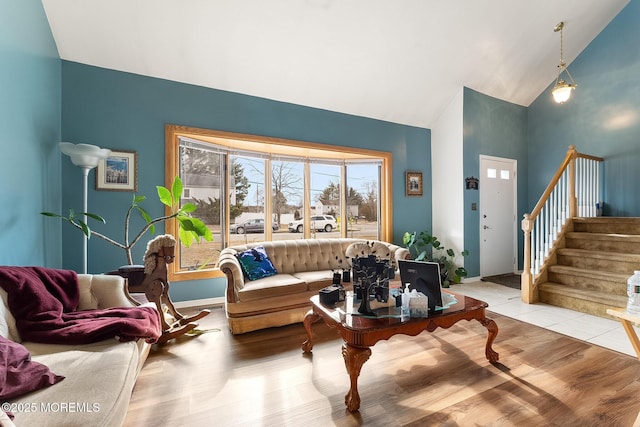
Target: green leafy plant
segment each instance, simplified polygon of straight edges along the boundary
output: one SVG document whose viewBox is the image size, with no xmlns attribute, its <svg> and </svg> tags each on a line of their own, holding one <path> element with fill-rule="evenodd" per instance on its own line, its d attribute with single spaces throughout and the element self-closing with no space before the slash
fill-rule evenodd
<svg viewBox="0 0 640 427">
<path fill-rule="evenodd" d="M 203 221 L 191 215 L 197 208 L 193 203 L 187 203 L 180 207 L 180 200 L 183 190 L 182 180 L 176 176 L 170 190 L 162 186 L 157 186 L 157 192 L 160 202 L 169 207 L 171 212 L 170 214 L 153 219 L 140 204 L 147 198 L 142 195 L 133 195 L 131 204 L 127 210 L 124 227 L 124 243 L 118 242 L 92 229 L 84 221 L 84 216 L 106 224 L 104 217 L 91 213 L 76 213 L 74 209 L 69 209 L 69 215 L 65 216 L 49 212 L 40 212 L 44 216 L 59 218 L 65 220 L 75 227 L 81 230 L 88 240 L 93 235 L 106 241 L 125 251 L 128 263 L 132 266 L 133 262 L 131 250 L 147 231 L 155 234 L 155 224 L 175 218 L 178 222 L 179 228 L 179 241 L 187 247 L 202 239 L 212 242 L 213 236 L 210 230 Z M 131 215 L 135 210 L 144 220 L 146 224 L 130 242 L 129 240 L 129 227 Z"/>
<path fill-rule="evenodd" d="M 457 255 L 453 249 L 443 247 L 438 238 L 425 231 L 419 233 L 415 232 L 411 233 L 405 232 L 403 239 L 403 244 L 410 252 L 412 260 L 421 261 L 436 262 L 441 266 L 442 287 L 449 287 L 449 283 L 460 283 L 461 279 L 468 275 L 467 270 L 463 267 L 456 266 Z M 458 256 L 467 256 L 469 252 L 464 249 Z"/>
</svg>

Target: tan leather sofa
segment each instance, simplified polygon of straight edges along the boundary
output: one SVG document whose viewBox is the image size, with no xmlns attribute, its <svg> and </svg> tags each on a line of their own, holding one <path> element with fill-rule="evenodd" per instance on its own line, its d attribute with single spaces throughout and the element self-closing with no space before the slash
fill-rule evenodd
<svg viewBox="0 0 640 427">
<path fill-rule="evenodd" d="M 389 243 L 379 241 L 348 238 L 336 239 L 302 239 L 265 242 L 229 247 L 220 252 L 219 267 L 227 277 L 226 298 L 225 308 L 230 330 L 234 335 L 265 328 L 301 322 L 310 307 L 310 297 L 318 294 L 318 291 L 332 283 L 333 271 L 340 271 L 350 264 L 349 260 L 357 254 L 361 256 L 375 250 L 377 256 L 390 259 L 395 269 L 397 265 L 396 260 L 409 258 L 409 251 L 405 248 Z M 247 280 L 235 254 L 257 246 L 264 246 L 267 254 L 277 271 L 275 275 L 251 281 Z"/>
</svg>

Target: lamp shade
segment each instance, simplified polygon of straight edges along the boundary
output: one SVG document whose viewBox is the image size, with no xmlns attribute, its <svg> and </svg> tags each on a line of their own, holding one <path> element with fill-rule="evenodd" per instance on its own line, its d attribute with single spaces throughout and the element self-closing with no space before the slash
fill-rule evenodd
<svg viewBox="0 0 640 427">
<path fill-rule="evenodd" d="M 555 102 L 561 104 L 567 101 L 571 97 L 571 92 L 575 89 L 575 85 L 570 85 L 563 80 L 559 80 L 554 87 L 552 91 L 552 94 Z"/>
<path fill-rule="evenodd" d="M 92 168 L 96 167 L 100 159 L 105 159 L 111 154 L 111 150 L 101 148 L 97 146 L 89 144 L 75 144 L 67 142 L 60 142 L 60 148 L 62 152 L 70 157 L 73 164 L 83 168 Z"/>
</svg>

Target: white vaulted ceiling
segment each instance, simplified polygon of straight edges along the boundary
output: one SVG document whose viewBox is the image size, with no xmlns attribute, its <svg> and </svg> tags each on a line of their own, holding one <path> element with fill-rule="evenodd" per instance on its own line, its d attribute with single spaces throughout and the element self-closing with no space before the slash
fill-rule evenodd
<svg viewBox="0 0 640 427">
<path fill-rule="evenodd" d="M 542 93 L 555 78 L 559 55 L 560 35 L 552 30 L 558 22 L 565 21 L 564 39 L 565 61 L 570 64 L 626 4 L 628 0 L 239 0 L 42 0 L 61 58 L 70 61 L 361 116 L 428 128 L 463 85 L 493 97 L 526 106 Z"/>
</svg>

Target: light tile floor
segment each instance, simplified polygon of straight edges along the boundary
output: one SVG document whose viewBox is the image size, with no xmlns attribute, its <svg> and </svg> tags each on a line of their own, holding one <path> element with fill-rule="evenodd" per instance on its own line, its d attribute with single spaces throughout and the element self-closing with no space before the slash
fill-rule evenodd
<svg viewBox="0 0 640 427">
<path fill-rule="evenodd" d="M 519 290 L 489 282 L 477 281 L 467 283 L 452 285 L 451 290 L 487 302 L 489 311 L 541 327 L 597 345 L 636 357 L 637 356 L 620 322 L 549 305 L 544 303 L 526 304 L 521 301 Z M 636 333 L 640 334 L 640 328 L 636 327 Z"/>
</svg>

